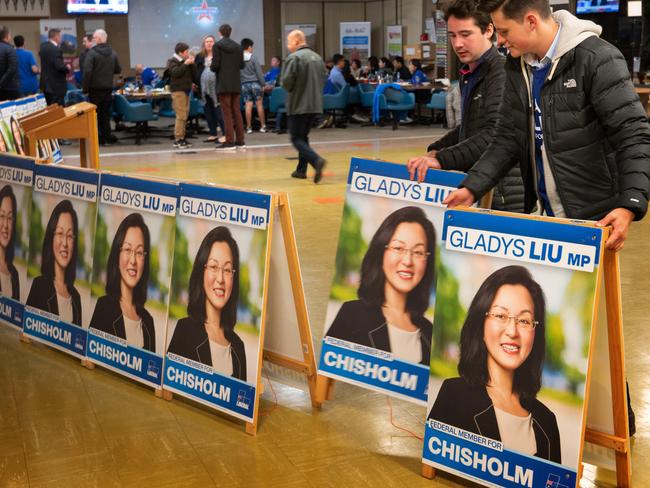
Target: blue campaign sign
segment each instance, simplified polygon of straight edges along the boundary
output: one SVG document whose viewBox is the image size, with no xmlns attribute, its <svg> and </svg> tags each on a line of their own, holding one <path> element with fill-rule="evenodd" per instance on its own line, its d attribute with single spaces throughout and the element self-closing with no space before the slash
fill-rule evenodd
<svg viewBox="0 0 650 488">
<path fill-rule="evenodd" d="M 374 160 L 363 159 L 359 158 L 352 158 L 348 178 L 348 184 L 352 183 L 354 173 L 358 173 L 395 178 L 410 181 L 409 173 L 406 165 Z M 424 183 L 456 188 L 462 181 L 467 176 L 463 173 L 430 169 L 427 173 Z"/>
<path fill-rule="evenodd" d="M 83 358 L 86 352 L 87 330 L 69 323 L 63 322 L 39 312 L 31 307 L 26 307 L 24 313 L 23 330 L 25 334 L 58 349 L 78 357 Z"/>
<path fill-rule="evenodd" d="M 513 488 L 517 487 L 536 488 L 567 488 L 576 486 L 577 472 L 561 465 L 535 457 L 524 455 L 504 448 L 498 443 L 486 438 L 468 433 L 434 421 L 429 421 L 425 428 L 423 455 L 424 463 L 474 480 L 486 485 Z"/>
<path fill-rule="evenodd" d="M 225 223 L 230 223 L 243 226 L 264 229 L 268 226 L 271 201 L 271 196 L 268 194 L 202 185 L 197 185 L 182 183 L 180 187 L 179 215 L 198 218 Z"/>
<path fill-rule="evenodd" d="M 24 308 L 23 304 L 8 297 L 0 296 L 0 319 L 22 330 Z"/>
<path fill-rule="evenodd" d="M 91 329 L 89 333 L 87 353 L 88 358 L 108 368 L 121 373 L 143 383 L 156 387 L 162 386 L 162 357 L 143 349 L 126 344 L 111 340 L 108 334 L 101 334 Z"/>
<path fill-rule="evenodd" d="M 225 412 L 249 422 L 253 420 L 256 394 L 256 388 L 252 385 L 228 376 L 221 375 L 213 372 L 211 368 L 199 369 L 192 367 L 183 358 L 173 355 L 166 355 L 165 363 L 164 387 L 183 396 L 187 397 L 211 407 Z"/>
<path fill-rule="evenodd" d="M 320 373 L 330 377 L 341 379 L 379 391 L 390 392 L 395 396 L 401 397 L 425 405 L 427 400 L 427 391 L 429 376 L 429 369 L 423 365 L 410 363 L 391 358 L 389 354 L 371 354 L 350 348 L 351 344 L 345 347 L 335 344 L 339 341 L 328 338 L 323 341 L 319 369 Z"/>
</svg>

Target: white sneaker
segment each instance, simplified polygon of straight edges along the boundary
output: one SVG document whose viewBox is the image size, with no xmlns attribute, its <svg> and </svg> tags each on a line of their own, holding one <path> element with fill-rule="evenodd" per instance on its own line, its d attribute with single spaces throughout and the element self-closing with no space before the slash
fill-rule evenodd
<svg viewBox="0 0 650 488">
<path fill-rule="evenodd" d="M 247 127 L 249 128 L 246 128 L 246 134 L 252 134 L 253 131 L 251 127 Z"/>
<path fill-rule="evenodd" d="M 401 124 L 411 124 L 413 123 L 413 119 L 409 117 L 407 117 L 400 121 Z"/>
<path fill-rule="evenodd" d="M 266 133 L 267 131 L 266 126 L 262 126 L 259 131 L 261 133 Z"/>
</svg>

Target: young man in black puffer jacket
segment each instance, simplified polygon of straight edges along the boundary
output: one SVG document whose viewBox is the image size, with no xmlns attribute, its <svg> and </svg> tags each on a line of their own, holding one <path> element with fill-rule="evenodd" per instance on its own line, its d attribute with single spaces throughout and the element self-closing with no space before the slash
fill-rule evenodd
<svg viewBox="0 0 650 488">
<path fill-rule="evenodd" d="M 462 103 L 462 116 L 460 125 L 451 130 L 440 139 L 429 145 L 425 156 L 411 158 L 408 163 L 412 175 L 419 169 L 432 168 L 467 172 L 479 159 L 492 140 L 505 83 L 505 59 L 491 43 L 495 32 L 489 13 L 479 10 L 475 0 L 454 0 L 448 6 L 445 12 L 450 42 L 462 64 L 460 84 Z M 515 167 L 496 184 L 493 200 L 492 209 L 516 212 L 524 212 L 524 196 L 523 185 L 519 168 Z"/>
<path fill-rule="evenodd" d="M 602 28 L 589 21 L 581 20 L 566 11 L 551 12 L 548 0 L 485 0 L 481 7 L 490 13 L 501 43 L 510 51 L 506 64 L 506 87 L 493 142 L 462 183 L 460 189 L 451 193 L 444 202 L 449 206 L 470 205 L 484 194 L 516 163 L 520 162 L 526 194 L 526 211 L 530 212 L 536 207 L 543 215 L 581 219 L 598 220 L 597 225 L 613 227 L 605 246 L 614 251 L 622 250 L 631 222 L 643 218 L 646 213 L 650 191 L 650 130 L 644 109 L 632 85 L 626 61 L 618 49 L 598 37 Z M 634 417 L 627 397 L 631 436 L 635 432 Z"/>
</svg>

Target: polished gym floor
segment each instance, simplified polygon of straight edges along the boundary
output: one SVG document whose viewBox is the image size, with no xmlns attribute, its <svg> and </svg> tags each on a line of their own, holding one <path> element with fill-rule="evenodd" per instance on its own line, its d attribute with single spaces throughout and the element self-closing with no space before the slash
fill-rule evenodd
<svg viewBox="0 0 650 488">
<path fill-rule="evenodd" d="M 82 367 L 76 359 L 37 343 L 21 344 L 15 331 L 0 325 L 0 487 L 83 486 L 297 486 L 356 486 L 389 487 L 467 486 L 467 482 L 441 473 L 433 482 L 420 477 L 422 441 L 397 426 L 422 436 L 425 408 L 342 383 L 336 384 L 334 400 L 313 411 L 305 383 L 299 376 L 283 373 L 266 364 L 258 436 L 246 435 L 243 423 L 176 397 L 171 403 L 155 397 L 153 391 L 99 367 L 91 371 Z M 148 140 L 141 147 L 122 143 L 101 150 L 102 169 L 150 177 L 176 177 L 258 189 L 288 192 L 291 202 L 314 343 L 318 352 L 331 278 L 350 158 L 354 156 L 402 162 L 445 132 L 441 128 L 408 126 L 399 129 L 351 126 L 346 129 L 313 130 L 311 139 L 317 151 L 329 161 L 321 185 L 288 177 L 297 162 L 287 135 L 255 134 L 247 138 L 247 151 L 219 155 L 197 136 L 191 151 L 173 151 L 169 139 Z M 638 431 L 632 442 L 633 486 L 650 486 L 650 441 L 647 428 L 650 417 L 650 337 L 648 261 L 650 254 L 650 220 L 632 225 L 629 239 L 621 255 L 627 367 Z M 587 466 L 581 486 L 616 486 L 613 473 Z M 78 147 L 65 147 L 66 163 L 78 166 Z"/>
</svg>

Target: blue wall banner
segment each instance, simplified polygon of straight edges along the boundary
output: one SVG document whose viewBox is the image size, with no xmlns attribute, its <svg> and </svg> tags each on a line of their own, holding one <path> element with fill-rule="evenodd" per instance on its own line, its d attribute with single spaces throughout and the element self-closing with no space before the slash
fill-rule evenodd
<svg viewBox="0 0 650 488">
<path fill-rule="evenodd" d="M 264 309 L 268 271 L 267 264 L 270 217 L 272 199 L 270 194 L 184 183 L 180 187 L 179 208 L 176 224 L 176 237 L 171 284 L 165 361 L 164 388 L 252 423 L 257 413 L 257 386 L 261 380 L 261 367 L 263 328 L 262 318 Z"/>
<path fill-rule="evenodd" d="M 90 273 L 92 269 L 92 256 L 95 239 L 95 229 L 99 183 L 99 173 L 95 171 L 48 165 L 37 165 L 34 176 L 29 227 L 29 256 L 27 272 L 27 294 L 23 325 L 24 333 L 78 357 L 85 356 L 87 329 L 90 316 Z"/>
<path fill-rule="evenodd" d="M 5 274 L 0 271 L 0 320 L 21 330 L 24 305 L 27 297 L 27 275 L 32 199 L 32 186 L 34 182 L 34 164 L 32 160 L 3 153 L 0 157 L 0 269 L 5 269 L 9 272 Z"/>
<path fill-rule="evenodd" d="M 430 170 L 423 182 L 411 181 L 405 165 L 353 158 L 351 162 L 334 274 L 326 316 L 325 332 L 319 365 L 319 374 L 423 404 L 427 399 L 429 355 L 431 350 L 432 320 L 436 296 L 434 277 L 437 269 L 438 241 L 442 235 L 444 207 L 443 200 L 463 180 L 463 174 Z"/>
<path fill-rule="evenodd" d="M 162 381 L 162 366 L 164 353 L 170 279 L 176 227 L 175 222 L 178 200 L 178 184 L 134 178 L 112 174 L 102 174 L 97 220 L 97 236 L 93 252 L 93 266 L 91 282 L 91 311 L 88 356 L 92 361 L 148 385 L 160 388 Z"/>
<path fill-rule="evenodd" d="M 488 486 L 562 488 L 576 486 L 584 439 L 587 374 L 593 340 L 597 286 L 600 282 L 600 267 L 604 230 L 582 222 L 527 217 L 482 210 L 448 210 L 445 214 L 440 250 L 428 393 L 428 407 L 423 454 L 424 463 Z"/>
</svg>

